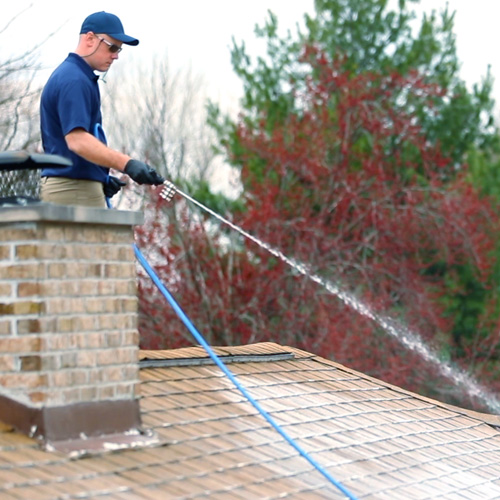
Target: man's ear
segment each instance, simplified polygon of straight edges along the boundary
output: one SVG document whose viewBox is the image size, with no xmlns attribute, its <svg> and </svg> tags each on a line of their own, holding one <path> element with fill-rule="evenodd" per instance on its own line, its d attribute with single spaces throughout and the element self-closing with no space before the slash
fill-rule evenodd
<svg viewBox="0 0 500 500">
<path fill-rule="evenodd" d="M 86 46 L 91 47 L 92 47 L 95 42 L 95 40 L 96 38 L 94 33 L 93 32 L 89 32 L 83 35 L 83 40 Z"/>
</svg>

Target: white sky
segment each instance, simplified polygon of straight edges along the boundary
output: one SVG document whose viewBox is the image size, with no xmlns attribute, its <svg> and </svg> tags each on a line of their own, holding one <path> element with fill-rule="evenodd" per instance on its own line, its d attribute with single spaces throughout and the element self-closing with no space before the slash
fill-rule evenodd
<svg viewBox="0 0 500 500">
<path fill-rule="evenodd" d="M 203 75 L 208 85 L 209 95 L 214 99 L 228 99 L 236 103 L 241 91 L 240 81 L 232 71 L 229 49 L 233 35 L 238 40 L 244 40 L 249 47 L 257 47 L 253 30 L 256 23 L 263 24 L 268 8 L 277 14 L 280 28 L 284 31 L 289 28 L 294 32 L 296 23 L 302 22 L 304 12 L 313 12 L 314 0 L 247 0 L 87 0 L 83 3 L 66 0 L 17 0 L 10 2 L 3 0 L 1 10 L 0 30 L 15 14 L 32 5 L 6 32 L 0 35 L 0 59 L 9 54 L 18 53 L 42 40 L 50 33 L 59 29 L 56 35 L 40 49 L 40 61 L 51 70 L 76 46 L 79 30 L 83 19 L 92 12 L 103 10 L 116 14 L 121 18 L 127 34 L 139 38 L 141 43 L 136 47 L 127 47 L 120 55 L 119 64 L 125 67 L 136 58 L 150 59 L 153 54 L 166 55 L 174 68 L 191 68 L 193 73 Z M 461 76 L 469 85 L 481 81 L 490 63 L 493 75 L 499 80 L 495 86 L 494 97 L 500 105 L 500 64 L 497 48 L 500 44 L 500 31 L 497 26 L 500 15 L 500 3 L 495 0 L 448 0 L 450 10 L 456 10 L 455 29 L 459 59 L 462 65 Z M 427 12 L 444 7 L 447 0 L 421 0 L 419 9 Z"/>
</svg>

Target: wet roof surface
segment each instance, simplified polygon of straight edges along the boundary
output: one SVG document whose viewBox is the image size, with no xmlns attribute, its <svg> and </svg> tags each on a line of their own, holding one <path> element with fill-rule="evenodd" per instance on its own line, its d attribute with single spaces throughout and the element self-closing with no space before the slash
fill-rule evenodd
<svg viewBox="0 0 500 500">
<path fill-rule="evenodd" d="M 37 500 L 63 498 L 143 499 L 196 498 L 227 499 L 256 498 L 329 499 L 344 498 L 341 492 L 316 470 L 270 426 L 215 365 L 207 363 L 207 356 L 200 347 L 168 351 L 141 351 L 141 409 L 144 428 L 153 431 L 158 439 L 150 446 L 104 452 L 71 455 L 42 449 L 37 442 L 0 425 L 0 498 Z M 217 352 L 240 382 L 284 430 L 338 481 L 359 499 L 487 499 L 500 498 L 500 432 L 480 415 L 452 408 L 388 385 L 325 359 L 292 348 L 266 343 L 247 346 L 216 348 Z"/>
</svg>

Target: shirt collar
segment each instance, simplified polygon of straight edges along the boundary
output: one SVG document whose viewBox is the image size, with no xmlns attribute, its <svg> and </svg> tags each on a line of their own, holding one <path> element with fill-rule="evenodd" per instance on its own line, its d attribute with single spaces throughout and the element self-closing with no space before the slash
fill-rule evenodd
<svg viewBox="0 0 500 500">
<path fill-rule="evenodd" d="M 84 58 L 75 53 L 69 53 L 67 60 L 71 61 L 77 64 L 89 78 L 93 81 L 97 82 L 99 78 L 99 75 L 95 74 L 90 65 L 86 62 Z"/>
</svg>

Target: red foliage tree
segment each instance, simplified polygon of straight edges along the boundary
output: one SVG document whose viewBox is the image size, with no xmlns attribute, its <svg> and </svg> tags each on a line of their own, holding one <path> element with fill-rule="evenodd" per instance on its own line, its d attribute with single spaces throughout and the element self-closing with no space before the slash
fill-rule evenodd
<svg viewBox="0 0 500 500">
<path fill-rule="evenodd" d="M 165 276 L 193 321 L 213 344 L 241 344 L 267 340 L 300 347 L 403 387 L 432 395 L 437 368 L 388 333 L 383 324 L 355 311 L 338 296 L 358 297 L 378 317 L 393 316 L 437 349 L 450 342 L 451 319 L 446 316 L 442 298 L 450 292 L 446 279 L 462 266 L 471 266 L 479 282 L 487 286 L 494 260 L 493 253 L 498 222 L 488 201 L 480 198 L 465 179 L 466 167 L 458 168 L 425 138 L 412 116 L 398 108 L 398 100 L 426 102 L 432 113 L 432 101 L 441 91 L 414 72 L 408 75 L 350 74 L 314 48 L 307 49 L 302 62 L 312 66 L 315 76 L 298 95 L 301 110 L 268 128 L 265 115 L 259 116 L 257 124 L 242 118 L 235 133 L 239 147 L 231 160 L 240 165 L 246 210 L 235 223 L 293 259 L 308 266 L 312 274 L 339 288 L 342 293 L 335 294 L 250 242 L 233 238 L 219 228 L 211 227 L 205 216 L 191 216 L 182 202 L 177 202 L 177 225 L 171 224 L 167 244 L 158 245 L 154 251 L 161 258 L 160 275 Z M 142 334 L 144 347 L 172 347 L 188 341 L 170 312 L 165 313 L 157 298 L 142 281 Z M 140 230 L 138 235 L 151 246 L 152 234 L 164 227 L 153 223 Z M 154 203 L 151 211 L 161 214 L 161 202 Z"/>
</svg>

